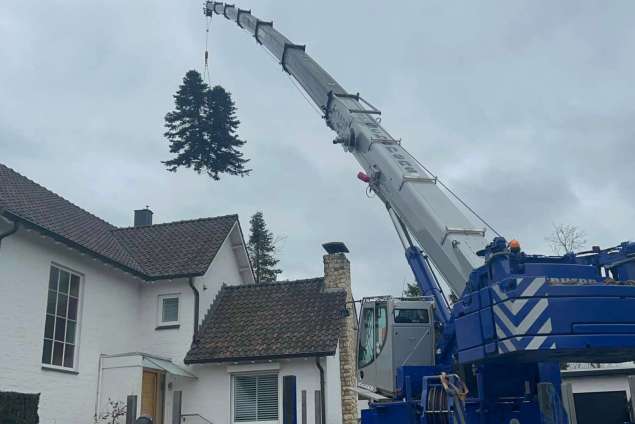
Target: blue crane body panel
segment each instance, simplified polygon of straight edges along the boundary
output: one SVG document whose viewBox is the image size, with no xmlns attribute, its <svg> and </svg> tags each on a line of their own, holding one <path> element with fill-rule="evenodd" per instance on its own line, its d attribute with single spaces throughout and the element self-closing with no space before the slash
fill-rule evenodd
<svg viewBox="0 0 635 424">
<path fill-rule="evenodd" d="M 507 358 L 517 361 L 577 361 L 625 362 L 635 358 L 635 286 L 601 283 L 593 272 L 593 267 L 585 265 L 557 265 L 549 264 L 543 272 L 560 271 L 539 276 L 515 275 L 466 295 L 455 305 L 453 311 L 456 334 L 458 358 L 461 363 L 495 359 L 500 360 Z M 560 275 L 576 276 L 567 278 Z"/>
</svg>

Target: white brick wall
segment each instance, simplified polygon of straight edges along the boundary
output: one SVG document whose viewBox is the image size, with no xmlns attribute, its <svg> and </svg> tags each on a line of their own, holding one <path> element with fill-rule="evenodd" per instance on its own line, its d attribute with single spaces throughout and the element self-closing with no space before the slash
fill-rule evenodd
<svg viewBox="0 0 635 424">
<path fill-rule="evenodd" d="M 99 354 L 117 354 L 131 352 L 142 352 L 169 358 L 181 364 L 191 342 L 193 327 L 193 293 L 186 279 L 148 283 L 142 281 L 35 233 L 21 230 L 16 234 L 3 240 L 0 250 L 0 368 L 0 390 L 41 393 L 40 418 L 42 424 L 92 424 L 97 395 Z M 67 374 L 42 369 L 41 361 L 49 272 L 52 262 L 83 274 L 79 339 L 78 374 Z M 222 283 L 237 284 L 242 282 L 229 238 L 222 247 L 206 275 L 194 280 L 201 294 L 200 305 L 201 320 Z M 110 370 L 102 386 L 100 403 L 103 407 L 109 396 L 124 401 L 127 394 L 140 394 L 140 368 L 122 368 L 116 371 Z M 158 294 L 180 293 L 180 329 L 156 331 Z M 171 416 L 171 392 L 165 407 L 165 417 Z"/>
<path fill-rule="evenodd" d="M 307 393 L 307 424 L 315 424 L 315 391 L 320 389 L 319 372 L 314 358 L 299 358 L 270 363 L 241 365 L 209 364 L 194 365 L 190 368 L 199 378 L 195 380 L 180 379 L 174 383 L 172 390 L 168 392 L 166 398 L 171 402 L 174 390 L 182 390 L 182 414 L 196 413 L 217 424 L 232 424 L 231 409 L 231 373 L 246 372 L 254 373 L 276 371 L 279 376 L 279 421 L 282 422 L 282 380 L 284 376 L 291 375 L 296 376 L 296 384 L 297 414 L 298 424 L 302 424 L 302 409 L 301 394 L 304 389 Z M 326 399 L 327 403 L 327 424 L 341 424 L 341 401 L 337 396 L 339 392 L 339 363 L 337 357 L 329 357 L 327 361 L 322 360 L 322 366 L 328 364 L 329 368 L 325 370 L 327 375 Z"/>
<path fill-rule="evenodd" d="M 94 413 L 97 386 L 98 360 L 100 353 L 114 353 L 134 350 L 137 335 L 135 326 L 130 324 L 136 322 L 140 295 L 139 281 L 129 277 L 125 274 L 41 237 L 37 234 L 22 230 L 17 234 L 5 239 L 0 250 L 0 332 L 0 390 L 42 393 L 40 404 L 40 423 L 45 424 L 90 424 Z M 49 272 L 52 261 L 83 274 L 79 339 L 78 375 L 42 370 L 41 361 Z"/>
</svg>

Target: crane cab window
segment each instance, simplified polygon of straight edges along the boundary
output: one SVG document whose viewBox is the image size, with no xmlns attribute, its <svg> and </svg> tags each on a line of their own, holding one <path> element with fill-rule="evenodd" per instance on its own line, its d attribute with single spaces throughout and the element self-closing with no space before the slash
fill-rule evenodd
<svg viewBox="0 0 635 424">
<path fill-rule="evenodd" d="M 375 319 L 374 308 L 370 307 L 365 307 L 362 312 L 361 327 L 361 333 L 359 338 L 358 361 L 358 366 L 361 368 L 371 363 L 374 358 L 374 351 L 375 331 L 374 327 Z"/>
<path fill-rule="evenodd" d="M 375 351 L 376 355 L 379 355 L 385 343 L 387 334 L 387 308 L 386 304 L 376 304 L 375 323 L 376 336 L 375 347 Z"/>
<path fill-rule="evenodd" d="M 358 353 L 358 366 L 361 368 L 366 366 L 373 362 L 380 353 L 383 348 L 387 338 L 388 330 L 388 318 L 386 302 L 373 305 L 375 306 L 370 305 L 363 308 L 360 330 Z"/>
<path fill-rule="evenodd" d="M 429 313 L 427 309 L 394 309 L 394 323 L 430 323 Z"/>
</svg>

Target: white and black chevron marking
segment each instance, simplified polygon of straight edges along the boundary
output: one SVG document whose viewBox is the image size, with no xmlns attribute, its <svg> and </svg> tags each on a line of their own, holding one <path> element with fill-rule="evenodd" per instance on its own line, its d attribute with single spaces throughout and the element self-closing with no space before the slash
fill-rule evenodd
<svg viewBox="0 0 635 424">
<path fill-rule="evenodd" d="M 513 300 L 497 286 L 492 286 L 494 298 L 500 302 L 493 306 L 495 325 L 497 337 L 503 341 L 499 345 L 500 354 L 519 350 L 534 350 L 547 347 L 552 349 L 556 347 L 548 335 L 552 330 L 551 320 L 548 316 L 549 302 L 547 298 L 532 298 L 545 286 L 545 278 L 540 277 L 536 278 L 526 278 L 517 280 L 517 295 Z M 525 334 L 539 334 L 532 337 L 526 337 Z"/>
</svg>

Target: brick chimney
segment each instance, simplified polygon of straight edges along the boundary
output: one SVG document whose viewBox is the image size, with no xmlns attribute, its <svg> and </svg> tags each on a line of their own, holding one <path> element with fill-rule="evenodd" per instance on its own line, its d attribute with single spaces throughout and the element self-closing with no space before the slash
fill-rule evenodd
<svg viewBox="0 0 635 424">
<path fill-rule="evenodd" d="M 340 369 L 342 404 L 342 424 L 357 424 L 358 407 L 357 402 L 357 393 L 350 389 L 357 386 L 357 379 L 356 360 L 355 307 L 353 303 L 348 303 L 347 307 L 351 313 L 346 317 L 341 329 L 339 341 Z M 350 263 L 345 255 L 348 250 L 342 243 L 329 243 L 323 247 L 330 253 L 323 256 L 324 264 L 325 287 L 330 288 L 341 288 L 347 291 L 347 302 L 352 302 L 352 298 Z"/>
</svg>

